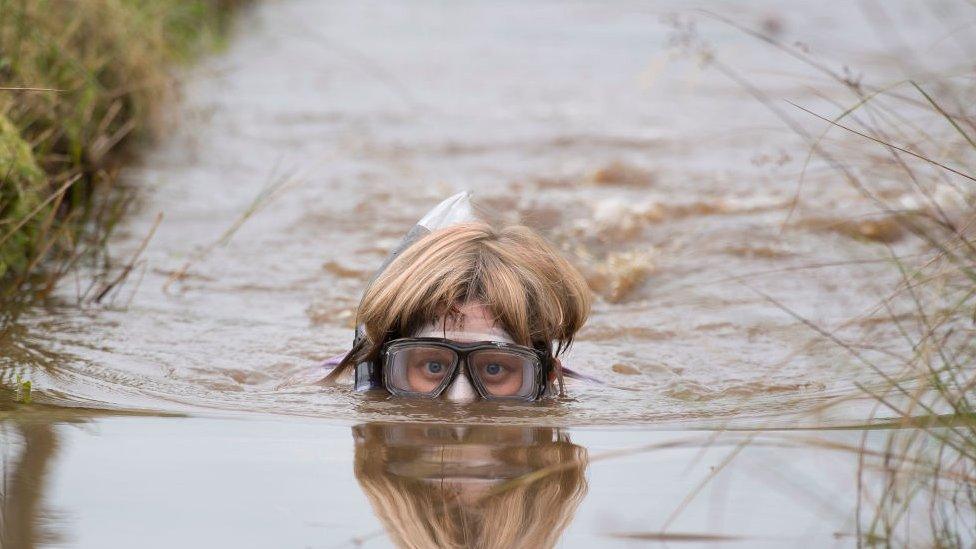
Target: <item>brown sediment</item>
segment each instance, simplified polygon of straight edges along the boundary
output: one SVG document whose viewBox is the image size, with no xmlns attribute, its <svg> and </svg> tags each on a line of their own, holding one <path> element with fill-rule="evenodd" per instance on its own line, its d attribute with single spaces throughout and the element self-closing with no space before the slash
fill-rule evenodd
<svg viewBox="0 0 976 549">
<path fill-rule="evenodd" d="M 826 389 L 826 384 L 819 382 L 775 383 L 768 383 L 756 381 L 738 383 L 722 390 L 718 396 L 727 397 L 747 397 L 766 394 L 805 393 L 817 391 L 822 391 Z"/>
<path fill-rule="evenodd" d="M 526 203 L 515 196 L 510 195 L 494 195 L 476 198 L 474 202 L 476 209 L 482 217 L 491 222 L 510 223 L 516 223 L 525 225 L 542 232 L 549 232 L 557 228 L 562 224 L 565 208 L 555 206 L 549 204 L 543 200 L 534 200 Z"/>
<path fill-rule="evenodd" d="M 612 371 L 619 374 L 631 376 L 632 375 L 638 375 L 641 373 L 640 370 L 633 366 L 621 363 L 617 363 L 612 366 Z"/>
<path fill-rule="evenodd" d="M 563 220 L 563 209 L 555 206 L 547 205 L 534 205 L 519 211 L 522 223 L 539 231 L 548 232 L 560 226 Z"/>
<path fill-rule="evenodd" d="M 593 184 L 597 185 L 618 186 L 641 187 L 649 187 L 653 185 L 656 179 L 654 175 L 649 171 L 621 161 L 614 161 L 591 173 L 588 179 Z"/>
<path fill-rule="evenodd" d="M 785 250 L 778 249 L 767 246 L 758 246 L 742 245 L 740 246 L 731 246 L 724 249 L 724 253 L 738 257 L 762 259 L 783 259 L 796 256 L 795 253 Z"/>
<path fill-rule="evenodd" d="M 316 326 L 333 324 L 337 324 L 351 328 L 355 327 L 355 307 L 331 307 L 311 305 L 306 310 L 306 314 L 311 324 Z"/>
<path fill-rule="evenodd" d="M 641 286 L 644 282 L 656 269 L 653 259 L 654 254 L 652 250 L 630 250 L 632 251 L 610 253 L 605 259 L 585 270 L 584 273 L 592 290 L 611 303 L 619 303 L 627 300 L 635 290 Z"/>
<path fill-rule="evenodd" d="M 563 135 L 555 138 L 550 142 L 550 146 L 560 148 L 585 147 L 592 147 L 597 146 L 618 149 L 646 150 L 651 147 L 660 147 L 668 143 L 660 139 L 652 138 L 619 137 L 599 135 Z"/>
<path fill-rule="evenodd" d="M 541 190 L 548 189 L 558 189 L 578 186 L 579 182 L 571 178 L 565 177 L 538 177 L 532 180 L 536 187 Z"/>
<path fill-rule="evenodd" d="M 777 210 L 785 207 L 788 203 L 778 200 L 770 200 L 754 204 L 738 201 L 734 198 L 716 197 L 710 200 L 700 200 L 682 204 L 668 204 L 663 206 L 666 212 L 667 218 L 673 219 L 696 216 L 743 214 Z"/>
<path fill-rule="evenodd" d="M 475 209 L 481 217 L 493 223 L 514 223 L 519 221 L 520 215 L 519 213 L 520 201 L 518 197 L 512 194 L 497 195 L 478 197 L 473 201 Z"/>
<path fill-rule="evenodd" d="M 324 270 L 338 277 L 343 278 L 366 279 L 370 273 L 364 270 L 347 267 L 334 260 L 331 260 L 324 263 L 322 266 Z"/>
<path fill-rule="evenodd" d="M 646 327 L 610 325 L 611 326 L 592 326 L 585 328 L 578 337 L 579 340 L 592 341 L 607 341 L 621 339 L 632 339 L 644 341 L 658 341 L 665 340 L 675 337 L 675 332 L 668 330 L 658 330 Z"/>
<path fill-rule="evenodd" d="M 607 148 L 619 150 L 641 151 L 653 147 L 660 147 L 665 144 L 661 139 L 607 136 L 596 134 L 586 135 L 561 135 L 548 139 L 537 140 L 533 139 L 524 140 L 520 139 L 485 140 L 472 141 L 468 140 L 451 140 L 441 143 L 432 143 L 421 146 L 407 146 L 403 143 L 398 142 L 379 145 L 365 143 L 357 144 L 357 151 L 373 156 L 398 159 L 418 155 L 433 155 L 457 158 L 461 157 L 486 156 L 515 148 L 539 154 L 550 153 L 554 150 Z"/>
<path fill-rule="evenodd" d="M 667 396 L 687 401 L 709 401 L 723 398 L 734 397 L 739 398 L 763 395 L 800 394 L 825 390 L 826 384 L 819 382 L 775 383 L 768 383 L 760 381 L 746 381 L 735 383 L 730 383 L 723 387 L 717 388 L 691 380 L 678 378 L 671 381 L 661 392 Z"/>
<path fill-rule="evenodd" d="M 353 251 L 357 254 L 372 255 L 380 257 L 385 257 L 389 254 L 389 250 L 383 247 L 379 246 L 375 246 L 371 247 L 359 248 Z"/>
<path fill-rule="evenodd" d="M 675 204 L 666 206 L 666 210 L 669 218 L 680 218 L 698 216 L 703 216 L 730 213 L 730 209 L 720 199 L 712 202 L 706 201 L 696 201 L 684 204 Z"/>
<path fill-rule="evenodd" d="M 712 322 L 698 325 L 694 328 L 697 330 L 708 331 L 730 329 L 734 329 L 738 326 L 730 322 Z"/>
<path fill-rule="evenodd" d="M 689 401 L 707 400 L 715 397 L 716 391 L 708 386 L 693 380 L 683 379 L 675 379 L 660 391 L 663 395 L 680 400 Z"/>
<path fill-rule="evenodd" d="M 578 238 L 595 238 L 602 242 L 615 242 L 634 240 L 642 236 L 646 228 L 654 224 L 691 217 L 749 214 L 783 209 L 787 204 L 779 200 L 764 200 L 754 201 L 731 198 L 714 197 L 710 199 L 692 201 L 683 203 L 669 203 L 656 198 L 645 199 L 637 202 L 620 199 L 608 199 L 597 202 L 593 207 L 592 217 L 579 223 L 576 229 Z M 774 251 L 766 257 L 774 257 Z"/>
<path fill-rule="evenodd" d="M 819 217 L 810 217 L 797 222 L 796 226 L 820 232 L 832 232 L 856 239 L 882 243 L 893 243 L 902 239 L 905 234 L 905 229 L 900 219 L 896 216 L 891 215 L 867 218 Z"/>
</svg>

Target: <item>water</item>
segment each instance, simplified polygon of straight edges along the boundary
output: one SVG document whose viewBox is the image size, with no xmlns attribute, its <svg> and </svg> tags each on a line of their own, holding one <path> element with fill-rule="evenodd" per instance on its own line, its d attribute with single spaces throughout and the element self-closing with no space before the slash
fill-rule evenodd
<svg viewBox="0 0 976 549">
<path fill-rule="evenodd" d="M 74 418 L 72 423 L 8 423 L 0 435 L 4 447 L 2 466 L 10 487 L 31 486 L 34 492 L 11 490 L 3 500 L 7 542 L 20 532 L 31 531 L 38 546 L 102 547 L 349 547 L 361 539 L 368 548 L 394 545 L 384 532 L 397 515 L 383 510 L 383 498 L 394 498 L 402 515 L 416 514 L 436 526 L 459 526 L 465 516 L 471 545 L 478 539 L 500 541 L 514 532 L 523 535 L 522 541 L 561 537 L 563 545 L 580 547 L 645 545 L 625 536 L 655 531 L 675 511 L 675 507 L 743 438 L 732 433 L 710 442 L 710 451 L 700 452 L 708 433 L 640 432 L 578 429 L 570 432 L 522 427 L 475 433 L 472 428 L 440 427 L 440 434 L 402 424 L 342 425 L 306 419 L 254 419 Z M 737 466 L 719 475 L 672 523 L 671 529 L 681 546 L 713 545 L 717 542 L 699 539 L 682 542 L 681 534 L 711 535 L 737 546 L 781 546 L 807 542 L 819 546 L 850 545 L 851 475 L 857 457 L 846 452 L 812 451 L 803 443 L 787 444 L 787 435 L 768 434 L 768 445 L 757 439 L 737 459 Z M 532 485 L 501 493 L 478 507 L 477 499 L 506 478 L 574 457 L 583 462 Z M 427 547 L 430 537 L 415 520 L 400 524 L 406 542 Z M 635 438 L 650 450 L 606 459 L 607 451 L 634 445 Z M 499 513 L 514 515 L 513 524 L 498 525 Z M 856 442 L 856 432 L 832 438 Z"/>
<path fill-rule="evenodd" d="M 696 483 L 721 457 L 695 460 L 709 435 L 647 429 L 854 424 L 867 417 L 861 405 L 810 413 L 833 397 L 857 394 L 854 383 L 875 381 L 863 366 L 784 312 L 784 307 L 865 345 L 864 355 L 885 362 L 906 345 L 878 302 L 899 280 L 876 240 L 888 240 L 900 254 L 917 252 L 917 244 L 869 213 L 873 205 L 815 158 L 793 207 L 807 148 L 769 109 L 693 54 L 704 45 L 782 107 L 784 98 L 830 116 L 855 101 L 834 82 L 754 39 L 677 3 L 412 3 L 369 5 L 292 0 L 262 3 L 241 15 L 226 51 L 190 71 L 173 131 L 125 171 L 124 180 L 139 189 L 139 201 L 109 246 L 113 258 L 123 265 L 164 215 L 129 279 L 99 304 L 88 300 L 89 268 L 67 278 L 54 301 L 20 316 L 0 363 L 32 381 L 38 405 L 100 410 L 74 424 L 57 414 L 4 423 L 4 457 L 14 463 L 31 428 L 58 448 L 39 460 L 45 511 L 34 516 L 64 535 L 52 544 L 85 547 L 148 545 L 331 546 L 385 529 L 351 474 L 354 425 L 412 421 L 459 424 L 557 427 L 590 455 L 689 436 L 699 442 L 678 448 L 593 462 L 584 474 L 589 489 L 561 539 L 573 547 L 623 541 L 609 534 L 656 530 Z M 365 280 L 407 228 L 438 200 L 466 188 L 502 218 L 530 224 L 555 242 L 583 269 L 601 298 L 566 363 L 606 384 L 569 383 L 569 398 L 540 406 L 449 409 L 360 397 L 347 389 L 318 387 L 316 364 L 350 345 L 352 314 Z M 854 457 L 831 452 L 831 471 L 821 471 L 823 449 L 748 449 L 741 469 L 773 474 L 792 487 L 791 466 L 807 473 L 801 488 L 775 489 L 738 469 L 675 521 L 673 531 L 745 535 L 773 546 L 805 538 L 850 545 Z M 835 70 L 846 64 L 880 82 L 901 77 L 913 58 L 892 58 L 891 39 L 872 8 L 834 10 L 806 3 L 711 3 L 709 8 L 802 45 Z M 899 39 L 917 52 L 945 33 L 945 11 L 906 3 L 885 4 L 892 22 L 913 24 Z M 887 167 L 850 153 L 860 173 L 884 182 Z M 952 39 L 926 51 L 947 53 L 925 67 L 960 61 Z M 789 114 L 818 136 L 823 125 L 793 109 Z M 842 152 L 853 140 L 833 133 L 827 142 Z M 795 494 L 811 490 L 824 507 L 810 506 Z M 156 418 L 157 414 L 188 415 L 196 419 Z"/>
<path fill-rule="evenodd" d="M 571 366 L 633 391 L 574 384 L 564 415 L 576 424 L 643 423 L 692 417 L 752 415 L 849 392 L 864 369 L 750 288 L 833 330 L 853 319 L 847 333 L 893 349 L 904 344 L 877 304 L 899 279 L 885 263 L 808 267 L 884 257 L 884 249 L 843 235 L 831 221 L 873 210 L 836 172 L 811 164 L 797 210 L 789 214 L 806 149 L 768 110 L 719 73 L 667 45 L 683 36 L 663 21 L 677 6 L 558 4 L 445 6 L 423 3 L 393 7 L 344 7 L 285 1 L 243 15 L 227 52 L 205 63 L 188 78 L 175 134 L 148 151 L 124 177 L 142 192 L 139 210 L 128 218 L 111 248 L 120 265 L 128 261 L 162 212 L 163 219 L 129 281 L 99 305 L 75 305 L 88 286 L 84 271 L 62 287 L 61 303 L 24 318 L 22 342 L 37 386 L 51 399 L 102 406 L 172 410 L 225 409 L 346 418 L 359 401 L 344 391 L 280 386 L 350 345 L 352 315 L 365 279 L 408 227 L 442 198 L 464 188 L 506 217 L 532 224 L 567 250 L 603 297 L 568 361 Z M 849 104 L 852 100 L 801 65 L 737 31 L 699 16 L 700 38 L 769 95 L 830 112 L 814 86 Z M 779 25 L 784 38 L 807 42 L 814 52 L 884 76 L 899 73 L 874 55 L 886 47 L 864 36 L 865 18 L 758 3 L 738 15 L 746 23 Z M 893 15 L 911 17 L 907 5 Z"/>
</svg>

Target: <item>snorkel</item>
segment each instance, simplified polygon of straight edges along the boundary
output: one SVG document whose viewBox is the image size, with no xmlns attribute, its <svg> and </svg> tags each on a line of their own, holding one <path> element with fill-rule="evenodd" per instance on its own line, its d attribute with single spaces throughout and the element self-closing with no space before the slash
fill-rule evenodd
<svg viewBox="0 0 976 549">
<path fill-rule="evenodd" d="M 477 220 L 471 204 L 471 192 L 463 191 L 442 201 L 419 220 L 406 234 L 398 244 L 388 255 L 366 284 L 366 290 L 403 251 L 425 236 L 435 231 L 458 224 Z M 361 392 L 376 390 L 385 390 L 380 365 L 374 360 L 368 360 L 356 364 L 354 372 L 354 391 Z M 360 324 L 356 326 L 353 348 L 357 348 L 361 341 L 366 337 L 364 326 Z"/>
</svg>

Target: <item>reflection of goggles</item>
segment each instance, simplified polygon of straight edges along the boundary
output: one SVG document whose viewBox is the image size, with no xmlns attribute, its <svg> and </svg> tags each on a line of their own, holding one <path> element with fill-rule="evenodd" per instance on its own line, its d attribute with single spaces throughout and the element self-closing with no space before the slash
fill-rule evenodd
<svg viewBox="0 0 976 549">
<path fill-rule="evenodd" d="M 441 338 L 402 338 L 388 342 L 380 353 L 384 384 L 390 393 L 397 396 L 432 398 L 439 396 L 454 380 L 464 367 L 469 378 L 482 398 L 490 400 L 514 400 L 529 401 L 539 399 L 545 390 L 548 365 L 547 355 L 539 350 L 511 343 L 489 342 L 459 343 Z"/>
<path fill-rule="evenodd" d="M 352 430 L 356 445 L 357 458 L 364 456 L 377 465 L 382 464 L 383 473 L 402 478 L 436 483 L 441 486 L 471 483 L 477 484 L 492 483 L 528 474 L 549 463 L 554 454 L 552 450 L 570 442 L 567 436 L 558 429 L 507 425 L 460 425 L 405 423 L 386 424 L 374 423 L 354 426 Z"/>
</svg>

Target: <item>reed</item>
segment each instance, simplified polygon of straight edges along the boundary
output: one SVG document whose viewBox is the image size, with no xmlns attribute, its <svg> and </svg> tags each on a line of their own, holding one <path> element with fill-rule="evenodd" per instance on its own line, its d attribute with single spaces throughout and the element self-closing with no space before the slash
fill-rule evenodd
<svg viewBox="0 0 976 549">
<path fill-rule="evenodd" d="M 175 68 L 220 45 L 229 14 L 242 0 L 0 0 L 0 229 L 0 300 L 8 312 L 14 303 L 45 296 L 64 272 L 91 251 L 97 251 L 128 203 L 116 184 L 118 168 L 130 143 L 154 135 L 164 127 L 161 109 L 177 95 Z"/>
<path fill-rule="evenodd" d="M 976 80 L 970 75 L 925 75 L 875 86 L 834 71 L 802 50 L 718 16 L 714 16 L 798 59 L 850 93 L 851 104 L 838 106 L 837 114 L 824 114 L 798 104 L 792 113 L 773 103 L 739 74 L 716 58 L 709 59 L 720 71 L 740 83 L 767 105 L 809 145 L 809 159 L 819 158 L 875 205 L 879 213 L 901 225 L 905 233 L 915 236 L 913 254 L 883 240 L 879 245 L 900 279 L 896 287 L 879 299 L 876 311 L 886 313 L 910 353 L 890 356 L 882 363 L 864 350 L 863 342 L 846 338 L 841 332 L 811 322 L 771 296 L 765 297 L 823 338 L 846 350 L 854 363 L 870 371 L 877 380 L 858 384 L 860 391 L 876 405 L 866 423 L 884 422 L 901 428 L 889 429 L 882 453 L 869 451 L 867 430 L 857 451 L 859 458 L 857 528 L 858 545 L 964 547 L 976 543 L 976 371 L 976 167 L 976 120 L 971 107 L 976 99 Z M 847 167 L 844 157 L 870 161 L 873 175 Z M 824 144 L 827 133 L 843 134 L 844 152 L 829 148 Z M 902 189 L 896 193 L 878 188 L 879 173 L 887 183 L 897 182 Z M 820 135 L 809 132 L 801 117 L 824 124 Z"/>
<path fill-rule="evenodd" d="M 924 146 L 910 145 L 914 150 L 892 143 L 894 132 L 878 124 L 862 137 L 884 148 L 892 164 L 902 172 L 902 182 L 915 188 L 914 196 L 920 207 L 900 221 L 925 244 L 930 253 L 923 261 L 907 260 L 888 247 L 889 256 L 901 279 L 897 287 L 880 303 L 912 352 L 899 366 L 899 374 L 879 388 L 860 388 L 877 403 L 878 414 L 900 420 L 905 428 L 891 431 L 886 448 L 897 456 L 877 464 L 862 459 L 862 475 L 867 467 L 883 472 L 883 487 L 875 492 L 865 491 L 866 482 L 859 483 L 860 497 L 869 501 L 860 524 L 862 539 L 890 545 L 923 543 L 947 547 L 964 547 L 976 542 L 976 425 L 973 406 L 976 395 L 976 230 L 976 179 L 971 178 L 976 164 L 976 123 L 963 108 L 951 115 L 946 104 L 972 105 L 972 82 L 944 79 L 923 86 L 913 81 L 907 83 L 906 97 L 914 90 L 928 105 L 931 128 L 938 128 Z M 921 429 L 909 427 L 920 417 L 931 421 L 931 427 Z M 905 161 L 908 156 L 930 165 L 929 171 Z"/>
</svg>

